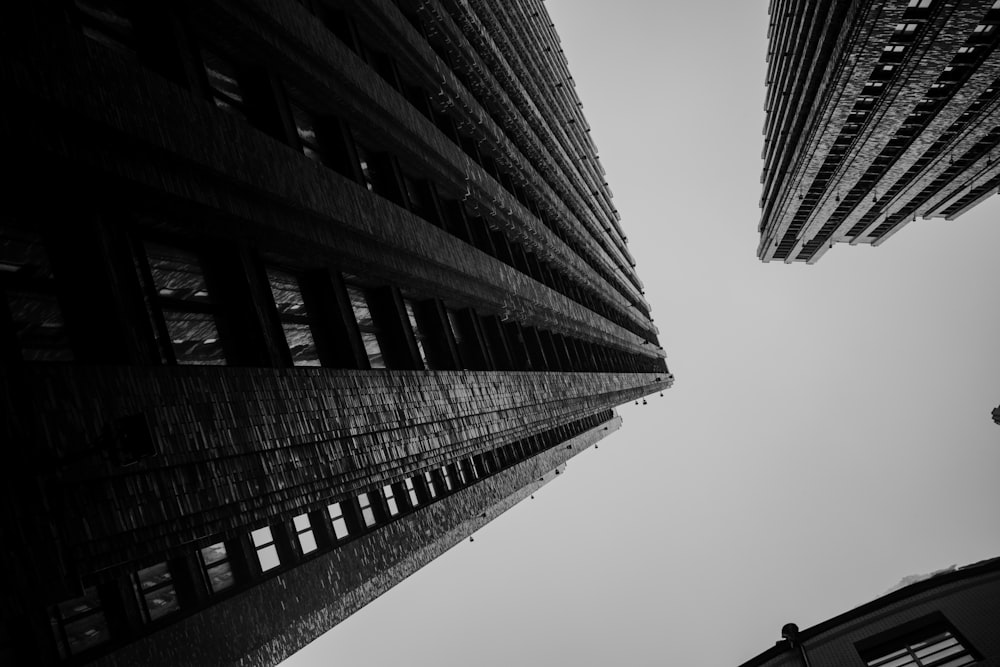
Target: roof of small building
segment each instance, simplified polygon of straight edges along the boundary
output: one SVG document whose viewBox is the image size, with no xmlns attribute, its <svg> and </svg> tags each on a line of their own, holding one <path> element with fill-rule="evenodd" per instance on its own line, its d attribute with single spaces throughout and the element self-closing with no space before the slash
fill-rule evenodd
<svg viewBox="0 0 1000 667">
<path fill-rule="evenodd" d="M 797 639 L 801 642 L 817 636 L 831 629 L 884 607 L 925 591 L 965 579 L 979 576 L 995 571 L 1000 571 L 1000 557 L 995 557 L 963 566 L 947 568 L 934 573 L 911 584 L 895 589 L 875 599 L 806 629 L 799 631 Z M 789 650 L 790 646 L 786 639 L 778 640 L 772 647 L 743 663 L 738 667 L 759 667 Z"/>
</svg>

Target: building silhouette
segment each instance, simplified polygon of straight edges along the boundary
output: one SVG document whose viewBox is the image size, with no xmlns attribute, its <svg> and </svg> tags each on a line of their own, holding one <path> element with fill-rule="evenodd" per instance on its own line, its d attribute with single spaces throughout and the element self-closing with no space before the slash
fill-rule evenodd
<svg viewBox="0 0 1000 667">
<path fill-rule="evenodd" d="M 1000 559 L 996 558 L 959 568 L 952 567 L 926 578 L 910 577 L 916 581 L 888 593 L 877 599 L 804 630 L 791 623 L 782 627 L 781 638 L 774 646 L 741 665 L 746 667 L 961 667 L 968 665 L 995 665 L 1000 663 L 1000 603 Z"/>
<path fill-rule="evenodd" d="M 758 255 L 763 261 L 815 262 L 835 243 L 880 245 L 916 217 L 954 219 L 996 192 L 1000 182 L 1000 60 L 995 51 L 1000 32 L 1000 5 L 993 0 L 861 0 L 847 3 L 830 0 L 772 0 L 770 8 L 762 209 Z"/>
<path fill-rule="evenodd" d="M 567 459 L 619 428 L 615 406 L 667 388 L 672 381 L 567 64 L 542 1 L 270 0 L 132 3 L 116 0 L 46 0 L 3 7 L 1 76 L 8 101 L 0 112 L 8 171 L 6 209 L 0 221 L 0 438 L 4 452 L 1 531 L 0 664 L 270 665 L 280 661 L 560 473 Z"/>
</svg>

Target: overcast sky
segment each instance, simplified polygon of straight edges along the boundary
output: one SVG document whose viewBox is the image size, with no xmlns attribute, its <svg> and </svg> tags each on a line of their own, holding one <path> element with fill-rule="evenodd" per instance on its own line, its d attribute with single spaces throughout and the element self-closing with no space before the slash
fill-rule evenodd
<svg viewBox="0 0 1000 667">
<path fill-rule="evenodd" d="M 651 0 L 548 0 L 633 252 L 677 384 L 645 406 L 624 406 L 624 429 L 570 462 L 566 474 L 480 531 L 309 646 L 285 665 L 432 665 L 439 667 L 674 665 L 713 667 L 739 664 L 773 645 L 786 621 L 805 628 L 879 596 L 905 576 L 1000 555 L 1000 430 L 989 414 L 1000 401 L 1000 196 L 955 221 L 914 221 L 880 247 L 835 245 L 815 266 L 757 261 L 767 6 L 766 0 L 711 2 Z"/>
</svg>

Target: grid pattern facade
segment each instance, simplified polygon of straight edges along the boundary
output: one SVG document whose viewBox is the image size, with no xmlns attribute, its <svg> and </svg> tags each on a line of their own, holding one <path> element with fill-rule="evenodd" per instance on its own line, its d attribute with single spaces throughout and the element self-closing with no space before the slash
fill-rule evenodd
<svg viewBox="0 0 1000 667">
<path fill-rule="evenodd" d="M 835 243 L 879 245 L 916 217 L 954 219 L 996 192 L 1000 182 L 1000 111 L 1000 57 L 995 50 L 1000 34 L 1000 4 L 993 0 L 950 2 L 946 0 L 772 0 L 770 7 L 762 208 L 758 256 L 764 261 L 815 262 Z"/>
<path fill-rule="evenodd" d="M 0 440 L 8 444 L 0 496 L 10 510 L 0 519 L 4 581 L 0 602 L 0 664 L 275 664 L 561 472 L 566 460 L 619 426 L 613 407 L 669 387 L 673 381 L 556 33 L 540 0 L 495 3 L 451 0 L 275 0 L 135 3 L 115 0 L 48 0 L 3 8 L 0 79 L 11 102 L 0 113 L 0 133 L 16 170 L 0 226 Z"/>
</svg>

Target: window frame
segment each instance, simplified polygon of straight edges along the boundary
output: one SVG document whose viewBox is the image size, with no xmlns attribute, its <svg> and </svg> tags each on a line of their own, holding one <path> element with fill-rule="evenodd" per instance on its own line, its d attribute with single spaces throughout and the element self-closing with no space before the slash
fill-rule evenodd
<svg viewBox="0 0 1000 667">
<path fill-rule="evenodd" d="M 210 595 L 219 595 L 225 591 L 233 588 L 237 585 L 236 572 L 232 566 L 232 562 L 228 547 L 224 541 L 219 541 L 198 549 L 197 553 L 201 574 L 207 590 Z M 228 567 L 229 575 L 229 583 L 217 589 L 213 581 L 211 571 L 219 569 L 224 566 Z M 223 557 L 209 562 L 206 557 L 205 551 L 221 545 L 224 553 Z"/>
<path fill-rule="evenodd" d="M 112 638 L 100 593 L 96 586 L 89 586 L 84 588 L 83 595 L 60 602 L 51 606 L 48 611 L 50 626 L 55 638 L 60 657 L 66 659 L 84 654 L 97 647 L 109 642 Z M 74 650 L 67 627 L 89 618 L 99 616 L 103 629 L 103 638 L 80 646 Z M 88 605 L 88 609 L 75 613 L 67 614 L 63 609 L 70 606 L 78 606 L 82 600 Z M 91 604 L 96 599 L 97 605 Z"/>
<path fill-rule="evenodd" d="M 270 525 L 266 525 L 250 531 L 250 537 L 252 546 L 253 546 L 258 566 L 261 574 L 265 574 L 273 570 L 280 569 L 283 564 L 274 533 Z M 266 567 L 261 557 L 262 552 L 268 551 L 273 550 L 275 562 Z M 258 544 L 257 535 L 262 533 L 266 530 L 269 540 Z"/>
<path fill-rule="evenodd" d="M 336 542 L 340 542 L 351 538 L 351 529 L 346 515 L 343 501 L 335 501 L 327 505 L 327 515 L 329 518 L 332 530 L 332 536 Z M 338 521 L 343 527 L 343 536 L 338 529 Z M 337 514 L 333 515 L 335 506 Z"/>
<path fill-rule="evenodd" d="M 296 536 L 296 540 L 300 553 L 304 556 L 319 551 L 319 545 L 317 541 L 312 520 L 308 512 L 304 512 L 293 517 L 292 523 Z M 307 544 L 302 541 L 311 541 L 311 548 L 307 548 Z M 300 526 L 300 519 L 304 519 L 305 527 Z"/>
<path fill-rule="evenodd" d="M 156 623 L 166 617 L 180 612 L 182 607 L 175 583 L 175 578 L 168 560 L 131 572 L 132 587 L 145 625 Z M 150 595 L 170 588 L 174 594 L 175 607 L 161 611 L 156 611 L 150 607 Z M 167 575 L 166 579 L 147 586 L 143 583 L 142 574 L 161 566 L 163 566 Z"/>
<path fill-rule="evenodd" d="M 321 336 L 318 318 L 311 308 L 306 294 L 308 290 L 304 284 L 305 276 L 298 272 L 292 271 L 276 265 L 268 264 L 263 267 L 269 291 L 292 367 L 320 367 L 324 365 L 318 340 Z M 307 326 L 312 351 L 311 355 L 296 354 L 289 339 L 289 328 L 285 325 Z M 282 309 L 287 302 L 279 302 L 279 294 L 276 290 L 276 281 L 285 285 L 277 284 L 278 290 L 289 291 L 289 283 L 296 293 L 301 312 L 288 312 Z"/>
<path fill-rule="evenodd" d="M 856 643 L 855 648 L 861 661 L 868 667 L 883 667 L 887 665 L 902 667 L 938 667 L 960 658 L 967 658 L 969 662 L 964 662 L 960 667 L 975 665 L 982 657 L 975 649 L 939 611 L 929 615 L 912 621 Z M 928 655 L 919 654 L 950 641 L 954 643 L 944 649 L 938 648 L 936 654 L 956 646 L 961 650 L 927 661 Z M 908 658 L 907 662 L 899 663 L 898 660 Z"/>
<path fill-rule="evenodd" d="M 224 306 L 212 295 L 218 292 L 210 283 L 205 255 L 190 246 L 156 238 L 141 237 L 137 239 L 134 254 L 141 285 L 147 306 L 147 313 L 153 328 L 161 363 L 165 365 L 186 365 L 225 366 L 231 363 L 231 355 L 227 349 L 226 339 L 223 333 Z M 194 314 L 210 316 L 217 337 L 214 341 L 218 344 L 219 355 L 210 362 L 201 363 L 183 360 L 178 356 L 167 318 L 168 313 Z M 156 282 L 150 250 L 150 246 L 162 248 L 179 256 L 188 256 L 195 261 L 193 265 L 198 269 L 206 296 L 205 300 L 186 299 L 161 294 L 162 289 Z"/>
</svg>

